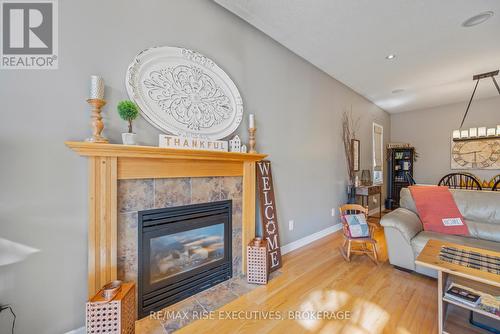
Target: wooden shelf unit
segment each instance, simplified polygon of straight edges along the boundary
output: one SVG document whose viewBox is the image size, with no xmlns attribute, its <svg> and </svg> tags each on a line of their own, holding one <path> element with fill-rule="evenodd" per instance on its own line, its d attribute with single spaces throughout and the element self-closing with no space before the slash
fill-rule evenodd
<svg viewBox="0 0 500 334">
<path fill-rule="evenodd" d="M 464 286 L 496 296 L 500 295 L 500 282 L 499 275 L 466 267 L 443 261 L 439 259 L 439 253 L 442 246 L 458 248 L 491 255 L 492 256 L 500 256 L 498 252 L 461 245 L 430 239 L 415 261 L 416 264 L 438 271 L 438 323 L 439 333 L 460 334 L 476 333 L 483 334 L 492 334 L 490 332 L 470 324 L 469 319 L 470 311 L 485 315 L 493 319 L 497 320 L 498 316 L 479 310 L 472 310 L 472 308 L 457 302 L 451 302 L 443 297 L 451 281 Z"/>
<path fill-rule="evenodd" d="M 256 162 L 266 158 L 265 154 L 240 153 L 196 150 L 171 149 L 148 146 L 132 146 L 113 144 L 68 141 L 64 143 L 80 155 L 89 158 L 89 223 L 88 244 L 88 294 L 90 298 L 105 284 L 117 278 L 117 182 L 121 179 L 166 178 L 191 177 L 238 176 L 243 177 L 242 228 L 242 268 L 245 273 L 246 246 L 255 236 L 255 212 Z"/>
<path fill-rule="evenodd" d="M 387 148 L 388 170 L 387 197 L 385 204 L 386 209 L 393 210 L 399 207 L 401 189 L 409 186 L 410 185 L 405 174 L 408 173 L 413 179 L 414 171 L 415 149 L 412 147 L 408 147 L 404 148 Z M 404 169 L 404 163 L 407 163 L 409 169 Z"/>
</svg>

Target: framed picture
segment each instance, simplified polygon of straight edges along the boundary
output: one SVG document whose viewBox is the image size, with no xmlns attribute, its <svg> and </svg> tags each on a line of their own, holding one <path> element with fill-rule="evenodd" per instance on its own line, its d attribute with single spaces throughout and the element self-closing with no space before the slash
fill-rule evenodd
<svg viewBox="0 0 500 334">
<path fill-rule="evenodd" d="M 351 152 L 352 156 L 353 170 L 357 172 L 358 171 L 360 170 L 360 141 L 356 139 L 352 139 L 351 144 Z"/>
</svg>

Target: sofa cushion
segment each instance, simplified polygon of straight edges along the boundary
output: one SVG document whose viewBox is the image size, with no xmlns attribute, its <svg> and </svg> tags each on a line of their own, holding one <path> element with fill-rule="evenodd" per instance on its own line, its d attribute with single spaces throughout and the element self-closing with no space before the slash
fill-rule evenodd
<svg viewBox="0 0 500 334">
<path fill-rule="evenodd" d="M 480 222 L 478 221 L 465 219 L 471 237 L 499 242 L 500 242 L 500 224 L 495 224 Z"/>
<path fill-rule="evenodd" d="M 500 241 L 500 236 L 498 232 L 500 228 L 500 192 L 450 189 L 456 203 L 468 226 L 471 236 L 492 241 Z M 402 188 L 400 195 L 400 207 L 404 208 L 418 214 L 415 204 L 410 192 L 407 188 Z"/>
<path fill-rule="evenodd" d="M 414 237 L 411 241 L 411 245 L 416 258 L 423 249 L 429 239 L 433 239 L 437 240 L 446 241 L 472 247 L 487 249 L 500 252 L 500 243 L 492 241 L 479 239 L 463 236 L 441 234 L 436 232 L 422 231 Z"/>
<path fill-rule="evenodd" d="M 451 189 L 452 194 L 458 207 L 465 219 L 486 223 L 493 224 L 500 226 L 500 192 L 487 191 L 455 190 Z"/>
</svg>

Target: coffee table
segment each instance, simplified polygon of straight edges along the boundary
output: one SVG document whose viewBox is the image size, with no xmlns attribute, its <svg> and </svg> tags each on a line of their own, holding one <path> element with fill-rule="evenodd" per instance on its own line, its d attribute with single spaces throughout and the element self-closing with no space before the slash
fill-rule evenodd
<svg viewBox="0 0 500 334">
<path fill-rule="evenodd" d="M 492 319 L 500 325 L 500 317 L 495 315 L 463 304 L 452 300 L 445 297 L 444 294 L 449 284 L 452 282 L 480 291 L 496 296 L 500 296 L 500 275 L 474 269 L 440 260 L 439 256 L 441 247 L 445 246 L 463 249 L 489 255 L 500 257 L 500 252 L 485 250 L 437 240 L 429 240 L 424 248 L 415 261 L 418 265 L 437 270 L 438 274 L 438 327 L 439 333 L 457 334 L 462 333 L 478 333 L 491 334 L 491 332 L 469 324 L 470 310 Z"/>
</svg>

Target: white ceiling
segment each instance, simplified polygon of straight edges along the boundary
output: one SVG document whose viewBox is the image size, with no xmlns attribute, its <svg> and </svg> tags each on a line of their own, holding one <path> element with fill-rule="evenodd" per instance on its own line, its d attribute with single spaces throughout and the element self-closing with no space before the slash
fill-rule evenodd
<svg viewBox="0 0 500 334">
<path fill-rule="evenodd" d="M 464 101 L 464 109 L 473 89 L 472 74 L 500 69 L 500 0 L 213 0 L 270 36 L 277 41 L 390 113 L 401 112 Z M 460 25 L 468 18 L 485 11 L 492 11 L 496 14 L 485 23 L 466 29 Z M 480 81 L 476 98 L 483 98 L 498 95 L 490 78 Z M 389 61 L 384 58 L 391 53 L 398 55 L 395 60 Z M 396 89 L 405 89 L 403 93 L 391 93 Z"/>
</svg>

